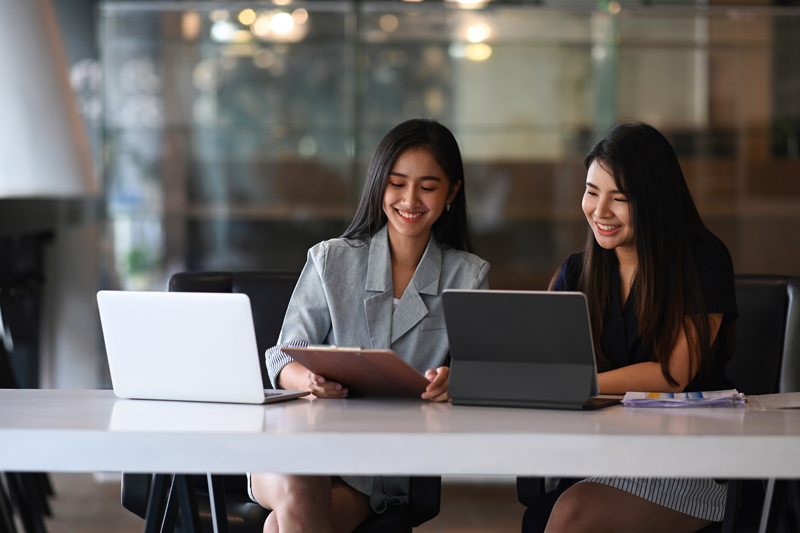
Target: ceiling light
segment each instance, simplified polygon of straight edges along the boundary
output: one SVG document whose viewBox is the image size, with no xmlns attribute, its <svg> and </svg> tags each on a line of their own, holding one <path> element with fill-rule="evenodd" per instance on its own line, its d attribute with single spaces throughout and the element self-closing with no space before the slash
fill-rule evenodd
<svg viewBox="0 0 800 533">
<path fill-rule="evenodd" d="M 479 23 L 469 27 L 467 30 L 467 37 L 470 42 L 474 43 L 478 43 L 483 41 L 488 38 L 491 33 L 491 28 L 487 24 L 483 23 Z"/>
<path fill-rule="evenodd" d="M 476 61 L 483 61 L 489 58 L 492 54 L 492 49 L 489 45 L 481 43 L 471 44 L 466 47 L 466 57 L 471 60 Z"/>
<path fill-rule="evenodd" d="M 257 15 L 253 9 L 245 9 L 239 13 L 238 18 L 239 22 L 244 25 L 249 27 L 256 19 Z"/>
<path fill-rule="evenodd" d="M 278 13 L 272 17 L 270 24 L 271 30 L 278 34 L 286 34 L 292 31 L 295 25 L 294 20 L 290 14 L 286 13 Z"/>
</svg>

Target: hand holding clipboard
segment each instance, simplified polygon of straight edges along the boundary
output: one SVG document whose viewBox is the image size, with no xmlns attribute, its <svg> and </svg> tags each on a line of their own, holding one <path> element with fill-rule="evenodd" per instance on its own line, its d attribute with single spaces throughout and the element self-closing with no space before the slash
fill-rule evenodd
<svg viewBox="0 0 800 533">
<path fill-rule="evenodd" d="M 353 395 L 413 398 L 420 398 L 431 382 L 404 361 L 391 350 L 378 350 L 331 346 L 312 346 L 304 348 L 286 347 L 281 349 L 313 373 L 324 377 L 328 380 L 340 383 L 344 387 Z"/>
</svg>

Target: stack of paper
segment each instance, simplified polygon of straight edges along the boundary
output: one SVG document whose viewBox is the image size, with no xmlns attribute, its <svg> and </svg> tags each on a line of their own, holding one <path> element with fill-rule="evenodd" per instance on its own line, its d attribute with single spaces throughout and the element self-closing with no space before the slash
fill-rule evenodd
<svg viewBox="0 0 800 533">
<path fill-rule="evenodd" d="M 641 392 L 626 392 L 621 404 L 628 406 L 651 407 L 745 407 L 745 396 L 734 389 L 721 391 L 693 392 L 669 393 Z"/>
</svg>

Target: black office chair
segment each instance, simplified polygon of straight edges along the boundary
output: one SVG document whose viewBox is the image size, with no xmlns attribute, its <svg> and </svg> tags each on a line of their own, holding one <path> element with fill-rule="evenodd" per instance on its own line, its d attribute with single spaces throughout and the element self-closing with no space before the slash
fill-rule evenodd
<svg viewBox="0 0 800 533">
<path fill-rule="evenodd" d="M 217 524 L 231 533 L 260 533 L 269 511 L 250 500 L 247 494 L 245 476 L 213 476 L 213 481 L 218 484 L 213 491 L 215 498 L 209 498 L 209 484 L 206 476 L 176 476 L 124 473 L 122 483 L 122 503 L 125 508 L 146 519 L 145 531 L 162 531 L 160 522 L 165 515 L 169 526 L 162 530 L 170 531 L 177 518 L 177 504 L 182 498 L 181 515 L 176 531 L 213 531 L 212 506 L 219 515 L 224 508 L 227 519 L 227 525 Z M 247 294 L 250 299 L 259 355 L 276 344 L 282 325 L 286 310 L 298 278 L 298 273 L 259 271 L 245 272 L 185 272 L 172 275 L 168 285 L 169 292 L 230 292 Z M 372 516 L 357 528 L 354 533 L 408 533 L 415 527 L 435 517 L 439 512 L 441 477 L 414 477 L 411 481 L 408 506 L 392 506 L 384 513 Z M 266 388 L 271 388 L 263 356 L 261 362 L 262 379 Z M 187 521 L 182 517 L 189 514 L 196 514 Z M 148 511 L 155 517 L 148 521 Z M 148 510 L 149 501 L 152 508 Z"/>
<path fill-rule="evenodd" d="M 765 275 L 738 275 L 736 279 L 736 292 L 740 315 L 737 326 L 736 350 L 726 369 L 726 374 L 741 392 L 750 395 L 766 394 L 780 392 L 800 392 L 800 277 Z M 762 480 L 730 480 L 729 485 L 729 504 L 734 506 L 733 510 L 726 508 L 726 519 L 721 530 L 709 528 L 707 533 L 739 531 L 744 532 L 757 531 L 763 509 L 767 516 L 766 531 L 800 531 L 800 503 L 798 499 L 798 481 L 779 480 L 773 484 L 769 505 L 763 507 L 764 492 Z M 738 512 L 738 492 L 741 492 L 741 517 Z"/>
<path fill-rule="evenodd" d="M 753 395 L 783 392 L 800 392 L 800 277 L 768 275 L 736 275 L 736 295 L 739 312 L 736 329 L 736 349 L 726 368 L 726 375 L 741 393 Z M 703 533 L 724 533 L 757 531 L 761 509 L 759 497 L 764 499 L 760 481 L 730 480 L 725 520 L 703 529 Z M 518 477 L 517 482 L 517 499 L 527 507 L 523 520 L 523 532 L 542 530 L 556 499 L 557 492 L 546 493 L 544 477 Z M 783 519 L 779 515 L 775 520 Z"/>
<path fill-rule="evenodd" d="M 0 532 L 15 532 L 14 514 L 15 510 L 25 533 L 46 533 L 45 517 L 52 516 L 49 500 L 55 494 L 47 473 L 0 472 Z M 10 354 L 6 350 L 5 343 L 0 338 L 0 389 L 14 389 L 19 388 L 15 374 L 11 364 Z M 0 287 L 0 294 L 9 292 Z"/>
<path fill-rule="evenodd" d="M 733 356 L 726 367 L 726 375 L 743 394 L 752 395 L 800 391 L 800 291 L 800 278 L 774 275 L 736 275 L 736 297 L 740 315 L 736 327 L 736 348 Z"/>
</svg>

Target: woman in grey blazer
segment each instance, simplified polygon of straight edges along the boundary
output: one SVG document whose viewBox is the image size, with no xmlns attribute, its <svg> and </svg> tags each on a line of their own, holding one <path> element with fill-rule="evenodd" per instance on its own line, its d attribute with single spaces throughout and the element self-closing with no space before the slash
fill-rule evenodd
<svg viewBox="0 0 800 533">
<path fill-rule="evenodd" d="M 396 126 L 382 139 L 370 162 L 365 185 L 355 218 L 343 236 L 313 246 L 290 302 L 277 346 L 267 351 L 267 367 L 274 387 L 309 390 L 318 398 L 345 398 L 348 392 L 342 385 L 316 375 L 280 351 L 280 347 L 313 344 L 334 344 L 392 350 L 431 381 L 421 398 L 433 401 L 448 401 L 448 346 L 440 294 L 446 289 L 486 289 L 489 264 L 472 254 L 467 221 L 463 166 L 457 142 L 449 130 L 431 119 L 413 119 Z M 265 525 L 265 532 L 313 531 L 317 532 L 352 531 L 373 512 L 382 512 L 390 505 L 407 501 L 408 478 L 301 476 L 255 473 L 250 477 L 253 499 L 273 510 Z"/>
</svg>

